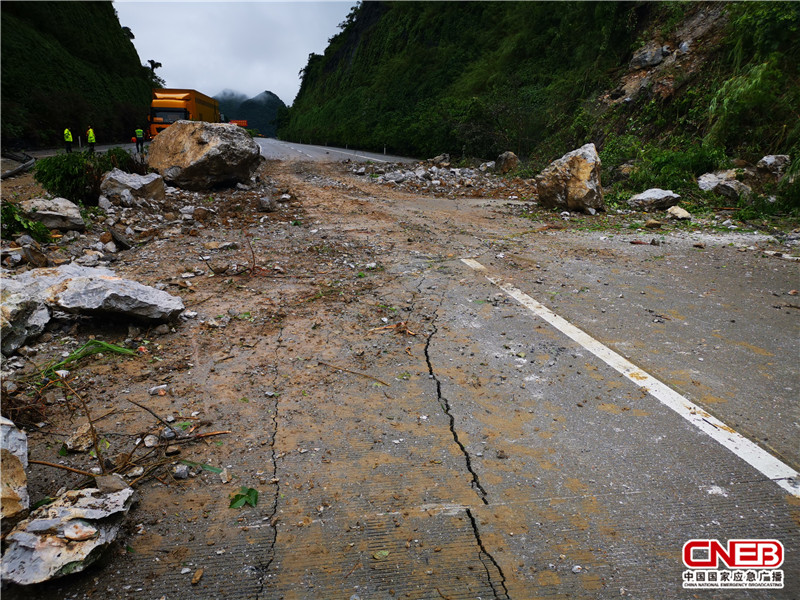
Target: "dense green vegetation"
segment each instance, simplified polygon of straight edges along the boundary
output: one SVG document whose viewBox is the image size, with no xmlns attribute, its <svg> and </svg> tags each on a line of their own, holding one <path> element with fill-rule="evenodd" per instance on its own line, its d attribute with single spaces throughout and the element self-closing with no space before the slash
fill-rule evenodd
<svg viewBox="0 0 800 600">
<path fill-rule="evenodd" d="M 4 146 L 62 145 L 64 128 L 69 127 L 77 144 L 78 135 L 85 138 L 87 126 L 93 125 L 99 144 L 129 138 L 136 127 L 144 125 L 150 101 L 152 70 L 142 65 L 129 36 L 120 26 L 111 2 L 2 2 L 2 137 Z"/>
<path fill-rule="evenodd" d="M 132 173 L 145 174 L 147 170 L 145 163 L 122 148 L 116 147 L 105 153 L 79 152 L 65 153 L 37 160 L 34 177 L 48 192 L 80 204 L 97 205 L 100 194 L 100 187 L 104 174 L 116 168 Z"/>
<path fill-rule="evenodd" d="M 560 155 L 590 141 L 599 147 L 607 174 L 626 161 L 636 161 L 631 177 L 613 187 L 617 198 L 655 185 L 698 194 L 694 179 L 707 170 L 728 165 L 733 157 L 753 162 L 769 152 L 795 156 L 794 172 L 800 162 L 800 2 L 734 2 L 725 4 L 690 2 L 452 2 L 448 3 L 368 2 L 356 6 L 322 55 L 312 54 L 302 74 L 301 91 L 278 128 L 281 138 L 339 145 L 351 144 L 422 157 L 448 152 L 453 156 L 490 158 L 511 149 L 526 159 L 528 172 L 535 172 Z M 716 34 L 692 42 L 690 51 L 701 67 L 690 69 L 676 65 L 660 75 L 672 88 L 662 94 L 653 82 L 624 102 L 602 101 L 601 96 L 618 90 L 633 53 L 650 41 L 678 48 L 680 26 L 700 11 L 725 10 Z M 800 194 L 788 177 L 777 192 L 782 200 L 774 207 L 800 207 Z"/>
</svg>

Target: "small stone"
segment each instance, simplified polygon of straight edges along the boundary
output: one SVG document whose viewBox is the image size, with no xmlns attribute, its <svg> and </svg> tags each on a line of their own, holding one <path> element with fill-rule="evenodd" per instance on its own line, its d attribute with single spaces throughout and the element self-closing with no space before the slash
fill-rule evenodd
<svg viewBox="0 0 800 600">
<path fill-rule="evenodd" d="M 189 476 L 189 466 L 182 464 L 180 464 L 173 467 L 172 471 L 174 479 L 187 479 Z"/>
<path fill-rule="evenodd" d="M 149 448 L 158 445 L 159 441 L 158 437 L 154 435 L 149 435 L 144 438 L 144 445 Z"/>
<path fill-rule="evenodd" d="M 100 235 L 100 241 L 104 244 L 106 244 L 112 241 L 112 236 L 110 232 L 106 231 Z"/>
<path fill-rule="evenodd" d="M 574 565 L 572 569 L 572 572 L 576 574 L 581 573 L 583 569 L 582 566 L 578 565 Z"/>
<path fill-rule="evenodd" d="M 164 428 L 161 434 L 161 438 L 165 440 L 171 440 L 175 438 L 176 436 L 176 432 L 171 428 Z"/>
<path fill-rule="evenodd" d="M 654 219 L 649 219 L 645 222 L 644 227 L 650 229 L 656 229 L 661 228 L 662 224 L 661 222 Z"/>
<path fill-rule="evenodd" d="M 166 395 L 167 384 L 161 384 L 163 385 L 156 386 L 149 389 L 148 392 L 152 397 L 157 395 L 161 396 Z"/>
<path fill-rule="evenodd" d="M 180 447 L 175 445 L 170 445 L 172 446 L 168 446 L 165 450 L 165 455 L 170 456 L 176 455 L 180 453 L 181 451 Z"/>
<path fill-rule="evenodd" d="M 192 579 L 191 582 L 192 585 L 197 585 L 200 581 L 202 577 L 204 572 L 203 568 L 199 568 L 194 574 Z"/>
<path fill-rule="evenodd" d="M 671 206 L 667 211 L 671 218 L 678 220 L 691 220 L 692 216 L 689 212 L 682 208 L 677 206 Z"/>
</svg>

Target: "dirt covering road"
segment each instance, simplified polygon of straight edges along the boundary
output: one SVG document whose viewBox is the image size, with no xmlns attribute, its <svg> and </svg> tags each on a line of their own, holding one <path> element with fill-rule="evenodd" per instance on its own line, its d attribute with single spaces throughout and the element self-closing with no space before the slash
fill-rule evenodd
<svg viewBox="0 0 800 600">
<path fill-rule="evenodd" d="M 797 263 L 763 253 L 788 249 L 769 236 L 674 224 L 655 231 L 639 228 L 646 215 L 572 216 L 567 220 L 518 200 L 513 183 L 476 197 L 463 188 L 432 195 L 375 183 L 353 173 L 352 163 L 267 162 L 261 179 L 291 197 L 273 212 L 258 212 L 264 188 L 171 196 L 168 217 L 137 232 L 142 244 L 118 254 L 111 266 L 119 275 L 181 296 L 188 311 L 175 326 L 154 330 L 119 321 L 71 320 L 30 348 L 28 371 L 93 338 L 142 350 L 134 357 L 105 354 L 83 361 L 70 374 L 71 388 L 86 401 L 109 459 L 131 452 L 135 440 L 164 431 L 164 419 L 188 435 L 213 434 L 183 443 L 163 443 L 139 459 L 146 471 L 134 479 L 139 497 L 121 539 L 95 568 L 30 589 L 7 587 L 8 598 L 346 598 L 684 598 L 680 549 L 690 538 L 778 538 L 786 547 L 785 589 L 720 591 L 718 598 L 794 598 L 800 588 L 800 500 L 697 430 L 578 345 L 530 313 L 462 259 L 476 259 L 494 279 L 513 283 L 788 464 L 800 467 L 797 446 Z M 28 428 L 31 459 L 87 470 L 98 464 L 89 454 L 59 454 L 63 441 L 86 420 L 85 412 L 62 387 L 45 389 Z M 32 463 L 28 483 L 32 502 L 87 481 L 84 475 Z M 258 490 L 256 506 L 228 507 L 241 488 Z M 175 219 L 190 202 L 206 209 L 203 222 Z M 5 182 L 3 194 L 30 194 L 30 181 Z M 24 383 L 3 404 L 31 397 Z M 189 478 L 175 478 L 178 461 L 189 467 Z M 179 446 L 180 454 L 164 456 L 167 445 Z M 102 232 L 101 215 L 87 239 Z"/>
</svg>

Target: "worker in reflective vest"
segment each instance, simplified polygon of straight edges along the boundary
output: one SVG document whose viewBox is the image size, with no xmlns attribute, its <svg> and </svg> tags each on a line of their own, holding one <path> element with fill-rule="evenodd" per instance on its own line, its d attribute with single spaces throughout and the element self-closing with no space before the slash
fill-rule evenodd
<svg viewBox="0 0 800 600">
<path fill-rule="evenodd" d="M 136 145 L 136 149 L 138 153 L 143 153 L 144 138 L 144 132 L 141 128 L 137 128 L 135 131 Z"/>
<path fill-rule="evenodd" d="M 71 132 L 67 127 L 64 131 L 64 135 L 65 149 L 66 153 L 71 153 L 71 148 L 73 139 Z"/>
<path fill-rule="evenodd" d="M 94 153 L 96 139 L 95 134 L 92 127 L 90 125 L 87 131 L 87 141 L 89 145 L 89 152 Z"/>
</svg>

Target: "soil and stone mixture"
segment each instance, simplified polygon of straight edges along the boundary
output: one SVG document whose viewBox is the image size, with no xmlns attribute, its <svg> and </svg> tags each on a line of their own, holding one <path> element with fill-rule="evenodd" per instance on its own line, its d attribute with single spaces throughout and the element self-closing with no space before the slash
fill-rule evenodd
<svg viewBox="0 0 800 600">
<path fill-rule="evenodd" d="M 57 317 L 42 336 L 20 350 L 13 370 L 4 358 L 3 413 L 27 430 L 31 459 L 83 472 L 120 471 L 136 489 L 140 500 L 128 517 L 126 531 L 97 568 L 29 590 L 8 589 L 9 597 L 172 597 L 171 589 L 211 597 L 246 597 L 270 589 L 276 598 L 297 584 L 279 573 L 302 572 L 303 564 L 339 562 L 357 576 L 365 567 L 345 557 L 361 545 L 359 515 L 378 510 L 405 543 L 427 560 L 464 561 L 463 547 L 424 546 L 423 533 L 406 530 L 403 508 L 442 500 L 416 483 L 443 470 L 461 455 L 418 456 L 399 484 L 388 454 L 369 451 L 421 433 L 434 419 L 447 419 L 423 404 L 432 375 L 427 350 L 438 306 L 420 276 L 461 257 L 507 258 L 523 269 L 541 268 L 521 255 L 535 242 L 550 262 L 578 251 L 591 254 L 594 243 L 615 236 L 631 251 L 615 253 L 619 269 L 634 268 L 640 260 L 630 242 L 741 246 L 742 252 L 770 249 L 787 253 L 786 236 L 744 235 L 721 225 L 729 216 L 717 213 L 700 224 L 666 223 L 658 230 L 643 229 L 647 214 L 562 215 L 535 209 L 524 181 L 479 177 L 465 185 L 454 181 L 434 193 L 357 174 L 352 163 L 267 162 L 255 187 L 198 193 L 172 190 L 163 203 L 147 208 L 118 209 L 115 217 L 91 209 L 92 228 L 80 236 L 66 236 L 44 250 L 50 256 L 68 260 L 93 252 L 120 276 L 181 296 L 187 310 L 176 322 L 155 327 L 124 320 Z M 92 482 L 85 474 L 34 462 L 28 471 L 31 503 Z M 68 366 L 67 386 L 41 379 L 41 366 L 62 358 L 92 338 L 134 350 L 135 356 L 103 352 Z M 100 452 L 65 452 L 63 444 L 91 415 Z M 126 230 L 137 245 L 113 255 L 96 251 L 97 243 L 110 224 Z M 308 526 L 331 513 L 349 524 L 337 544 L 314 538 Z M 3 198 L 14 200 L 42 195 L 30 174 L 3 182 Z M 229 509 L 234 494 L 253 488 L 260 493 L 256 506 Z M 295 548 L 292 554 L 253 553 L 252 548 L 272 548 L 278 539 Z M 496 564 L 476 564 L 476 593 Z M 397 597 L 414 597 L 413 582 L 397 583 Z M 442 481 L 442 488 L 460 489 L 464 473 Z M 359 500 L 345 514 L 339 504 L 351 496 Z M 545 279 L 541 289 L 561 289 L 564 283 Z M 276 200 L 269 213 L 261 210 L 266 194 Z M 469 522 L 462 524 L 468 544 L 475 544 Z M 237 564 L 234 582 L 223 565 Z M 421 561 L 418 577 L 429 577 Z M 313 473 L 324 467 L 324 481 Z"/>
</svg>

